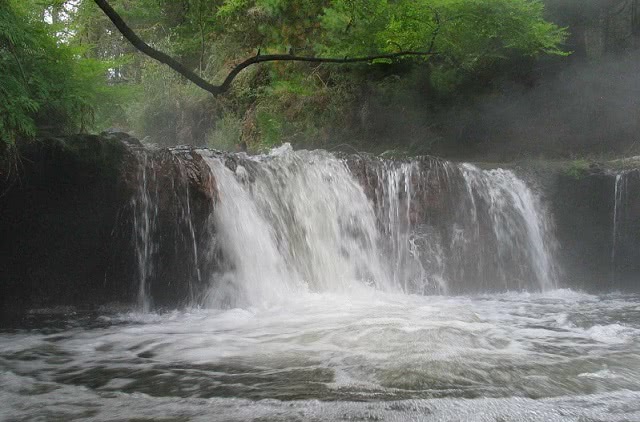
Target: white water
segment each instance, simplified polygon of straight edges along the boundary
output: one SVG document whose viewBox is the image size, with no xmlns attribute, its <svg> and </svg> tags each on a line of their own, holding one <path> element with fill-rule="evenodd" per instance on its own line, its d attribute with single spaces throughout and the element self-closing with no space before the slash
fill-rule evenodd
<svg viewBox="0 0 640 422">
<path fill-rule="evenodd" d="M 367 197 L 362 183 L 352 175 L 346 162 L 326 152 L 292 151 L 288 145 L 266 156 L 241 158 L 233 171 L 219 158 L 205 151 L 201 151 L 214 176 L 220 196 L 213 208 L 214 243 L 223 257 L 222 272 L 214 274 L 207 302 L 209 306 L 226 308 L 273 303 L 304 291 L 340 293 L 357 296 L 362 288 L 374 287 L 382 291 L 426 294 L 470 291 L 545 290 L 556 286 L 556 267 L 553 257 L 554 242 L 548 219 L 537 197 L 514 173 L 504 170 L 483 171 L 471 165 L 432 162 L 426 171 L 422 162 L 374 162 L 377 182 L 371 187 L 375 198 Z M 432 201 L 440 203 L 440 217 L 432 222 L 428 207 Z"/>
<path fill-rule="evenodd" d="M 29 328 L 0 331 L 0 420 L 91 420 L 156 419 L 239 421 L 361 420 L 478 421 L 619 421 L 640 419 L 638 386 L 640 382 L 640 311 L 636 297 L 586 295 L 566 290 L 552 290 L 556 281 L 551 225 L 537 196 L 512 172 L 504 170 L 483 171 L 473 166 L 438 162 L 367 161 L 368 181 L 350 169 L 348 162 L 325 152 L 294 152 L 288 146 L 261 157 L 235 157 L 235 165 L 226 166 L 221 156 L 201 151 L 218 186 L 211 219 L 210 254 L 223 257 L 215 274 L 196 273 L 212 283 L 201 308 L 157 314 L 147 312 L 124 314 L 102 309 L 95 314 L 36 312 L 23 321 Z M 136 227 L 139 263 L 153 258 L 157 190 L 151 189 L 144 171 L 136 204 Z M 179 211 L 196 269 L 200 269 L 188 191 Z M 149 296 L 145 280 L 154 265 L 140 266 L 140 296 Z"/>
<path fill-rule="evenodd" d="M 462 164 L 462 170 L 470 197 L 479 197 L 489 205 L 487 211 L 497 247 L 498 265 L 498 274 L 506 288 L 513 287 L 509 280 L 517 277 L 517 289 L 528 289 L 531 285 L 531 280 L 527 280 L 527 271 L 532 272 L 534 281 L 542 291 L 556 287 L 557 269 L 553 255 L 555 251 L 555 241 L 550 234 L 552 229 L 539 200 L 530 188 L 511 171 L 500 169 L 482 171 L 468 164 Z M 477 237 L 478 217 L 479 213 L 477 199 L 472 199 L 473 208 L 471 221 L 476 228 L 475 234 Z M 474 237 L 472 247 L 479 249 L 481 240 Z"/>
<path fill-rule="evenodd" d="M 387 272 L 392 284 L 400 291 L 425 293 L 434 292 L 447 293 L 448 287 L 446 280 L 444 251 L 438 233 L 419 224 L 415 208 L 420 180 L 430 176 L 423 173 L 418 162 L 407 162 L 398 164 L 391 162 L 383 162 L 376 170 L 376 175 L 379 182 L 376 188 L 376 211 L 382 227 L 382 236 L 385 240 L 383 249 L 387 259 Z M 448 171 L 448 165 L 443 169 Z"/>
<path fill-rule="evenodd" d="M 378 236 L 374 211 L 359 185 L 352 179 L 343 163 L 326 153 L 297 153 L 284 149 L 274 151 L 270 156 L 252 163 L 255 167 L 250 176 L 245 167 L 238 166 L 234 173 L 217 158 L 205 157 L 217 181 L 220 197 L 214 211 L 214 222 L 218 235 L 215 240 L 228 264 L 226 273 L 215 275 L 211 290 L 209 304 L 215 307 L 267 304 L 304 291 L 325 292 L 350 292 L 370 285 L 386 290 L 386 274 L 380 262 L 381 255 L 377 248 Z"/>
<path fill-rule="evenodd" d="M 215 242 L 224 250 L 227 272 L 215 275 L 216 281 L 207 300 L 211 307 L 228 307 L 247 306 L 254 303 L 267 303 L 293 294 L 297 286 L 295 282 L 297 277 L 291 273 L 284 258 L 278 249 L 274 231 L 267 223 L 246 188 L 242 186 L 233 173 L 218 159 L 206 157 L 218 184 L 219 202 L 216 206 L 213 220 L 217 229 Z"/>
<path fill-rule="evenodd" d="M 616 282 L 616 272 L 617 268 L 616 257 L 619 235 L 620 226 L 624 216 L 624 209 L 626 197 L 626 173 L 617 173 L 615 178 L 614 197 L 613 226 L 612 237 L 611 260 L 611 281 Z"/>
<path fill-rule="evenodd" d="M 594 296 L 563 290 L 534 294 L 526 293 L 452 297 L 391 294 L 369 288 L 356 297 L 331 293 L 302 293 L 277 305 L 224 310 L 196 310 L 163 314 L 116 314 L 104 310 L 97 314 L 32 314 L 32 330 L 4 331 L 0 338 L 0 420 L 110 420 L 170 418 L 193 421 L 407 420 L 426 421 L 640 421 L 640 309 L 637 296 Z"/>
<path fill-rule="evenodd" d="M 148 282 L 155 268 L 155 261 L 154 257 L 157 247 L 154 241 L 154 233 L 156 228 L 158 213 L 158 194 L 155 176 L 154 161 L 150 160 L 146 152 L 138 152 L 139 163 L 138 170 L 138 184 L 136 193 L 132 200 L 134 220 L 134 233 L 136 256 L 138 267 L 138 304 L 141 310 L 145 312 L 150 311 L 152 305 L 148 289 Z"/>
</svg>

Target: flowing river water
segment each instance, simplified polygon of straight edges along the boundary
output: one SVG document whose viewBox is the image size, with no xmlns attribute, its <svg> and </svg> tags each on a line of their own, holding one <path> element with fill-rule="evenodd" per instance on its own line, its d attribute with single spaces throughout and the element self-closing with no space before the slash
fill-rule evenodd
<svg viewBox="0 0 640 422">
<path fill-rule="evenodd" d="M 205 255 L 221 259 L 211 274 L 202 273 L 196 258 L 194 277 L 209 280 L 209 288 L 186 309 L 154 311 L 147 283 L 154 266 L 156 204 L 153 169 L 145 157 L 140 195 L 132 201 L 136 209 L 135 236 L 140 275 L 138 310 L 107 306 L 89 311 L 67 308 L 32 310 L 25 319 L 0 326 L 0 420 L 337 421 L 640 421 L 640 296 L 616 293 L 590 295 L 563 287 L 562 274 L 554 258 L 553 226 L 538 195 L 510 170 L 481 170 L 468 164 L 366 161 L 364 175 L 344 160 L 324 152 L 294 152 L 285 147 L 261 157 L 245 157 L 231 169 L 218 154 L 200 151 L 216 182 L 219 196 L 210 217 L 213 235 Z"/>
</svg>

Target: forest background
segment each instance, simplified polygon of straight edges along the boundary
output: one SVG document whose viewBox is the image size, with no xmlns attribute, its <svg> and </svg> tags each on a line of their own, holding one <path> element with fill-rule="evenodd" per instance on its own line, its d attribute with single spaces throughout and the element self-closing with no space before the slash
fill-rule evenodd
<svg viewBox="0 0 640 422">
<path fill-rule="evenodd" d="M 241 72 L 226 93 L 214 96 L 194 85 L 173 70 L 135 50 L 92 0 L 0 0 L 0 135 L 3 150 L 11 152 L 28 140 L 80 132 L 127 131 L 150 143 L 161 145 L 189 144 L 227 150 L 260 152 L 289 141 L 297 148 L 440 155 L 448 157 L 504 160 L 531 156 L 562 157 L 609 154 L 628 155 L 638 151 L 637 135 L 640 131 L 640 82 L 637 73 L 640 62 L 640 9 L 638 0 L 295 0 L 113 0 L 109 2 L 135 32 L 150 45 L 170 55 L 206 80 L 219 84 L 236 65 L 255 55 L 282 54 L 309 57 L 352 58 L 414 50 L 424 54 L 346 64 L 281 61 L 254 65 Z"/>
</svg>

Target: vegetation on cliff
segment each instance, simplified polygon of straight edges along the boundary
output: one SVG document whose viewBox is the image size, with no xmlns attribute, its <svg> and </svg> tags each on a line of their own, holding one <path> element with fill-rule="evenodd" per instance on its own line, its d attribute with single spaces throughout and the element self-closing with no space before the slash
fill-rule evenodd
<svg viewBox="0 0 640 422">
<path fill-rule="evenodd" d="M 39 132 L 78 132 L 89 128 L 92 123 L 93 113 L 98 102 L 104 102 L 107 88 L 103 77 L 109 66 L 104 62 L 83 55 L 83 49 L 66 41 L 68 28 L 60 24 L 49 24 L 43 20 L 44 9 L 35 7 L 39 2 L 20 1 L 4 2 L 0 3 L 0 72 L 3 76 L 0 80 L 0 139 L 6 144 L 14 144 L 17 137 L 33 137 Z"/>
<path fill-rule="evenodd" d="M 9 76 L 0 80 L 0 135 L 5 144 L 12 145 L 17 137 L 31 137 L 41 132 L 56 133 L 119 127 L 162 144 L 190 143 L 230 149 L 241 148 L 259 149 L 286 141 L 323 146 L 346 139 L 374 141 L 389 134 L 371 122 L 372 107 L 398 114 L 408 102 L 422 101 L 428 108 L 404 111 L 409 114 L 441 107 L 483 90 L 495 80 L 516 72 L 526 72 L 537 55 L 564 55 L 560 47 L 566 35 L 565 30 L 543 19 L 543 4 L 537 0 L 463 0 L 411 1 L 309 0 L 292 2 L 279 0 L 143 0 L 139 1 L 113 0 L 109 2 L 135 32 L 151 46 L 174 57 L 187 68 L 212 83 L 220 83 L 237 64 L 255 55 L 280 54 L 301 57 L 330 57 L 340 59 L 409 51 L 425 53 L 345 65 L 284 61 L 251 66 L 238 75 L 228 93 L 214 98 L 165 66 L 135 51 L 92 0 L 5 0 L 0 3 L 0 72 Z"/>
</svg>

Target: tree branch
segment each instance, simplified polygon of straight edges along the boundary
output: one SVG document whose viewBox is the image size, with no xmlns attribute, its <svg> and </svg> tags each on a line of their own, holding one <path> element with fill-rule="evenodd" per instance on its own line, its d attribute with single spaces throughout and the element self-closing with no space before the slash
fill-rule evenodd
<svg viewBox="0 0 640 422">
<path fill-rule="evenodd" d="M 434 13 L 434 18 L 436 25 L 433 32 L 428 50 L 433 52 L 436 40 L 441 28 L 441 22 L 440 15 L 438 11 L 434 9 L 432 9 Z"/>
<path fill-rule="evenodd" d="M 259 63 L 275 61 L 292 61 L 318 63 L 328 63 L 343 64 L 365 62 L 371 62 L 380 59 L 392 59 L 407 56 L 431 56 L 435 53 L 414 51 L 402 51 L 402 52 L 374 55 L 362 57 L 350 58 L 326 58 L 320 57 L 298 56 L 290 54 L 257 55 L 249 58 L 234 67 L 229 73 L 219 88 L 225 91 L 229 88 L 232 82 L 239 73 L 246 68 L 252 65 Z"/>
<path fill-rule="evenodd" d="M 241 71 L 254 64 L 276 61 L 295 61 L 300 62 L 345 64 L 349 63 L 370 62 L 380 59 L 393 59 L 410 56 L 432 56 L 436 54 L 432 51 L 433 41 L 428 51 L 402 51 L 394 53 L 383 54 L 352 58 L 331 58 L 300 56 L 289 54 L 279 54 L 261 55 L 258 50 L 258 54 L 245 60 L 234 67 L 220 85 L 214 85 L 207 81 L 170 56 L 153 48 L 143 41 L 124 21 L 106 0 L 94 0 L 123 36 L 137 49 L 146 55 L 168 66 L 198 86 L 214 95 L 219 95 L 225 92 L 230 88 L 231 84 Z"/>
<path fill-rule="evenodd" d="M 208 82 L 187 68 L 179 62 L 166 54 L 151 47 L 147 44 L 129 27 L 115 10 L 111 6 L 106 0 L 94 0 L 95 2 L 112 22 L 123 36 L 137 49 L 148 56 L 162 63 L 167 65 L 201 88 L 215 95 L 221 94 L 223 91 L 218 87 Z"/>
</svg>

